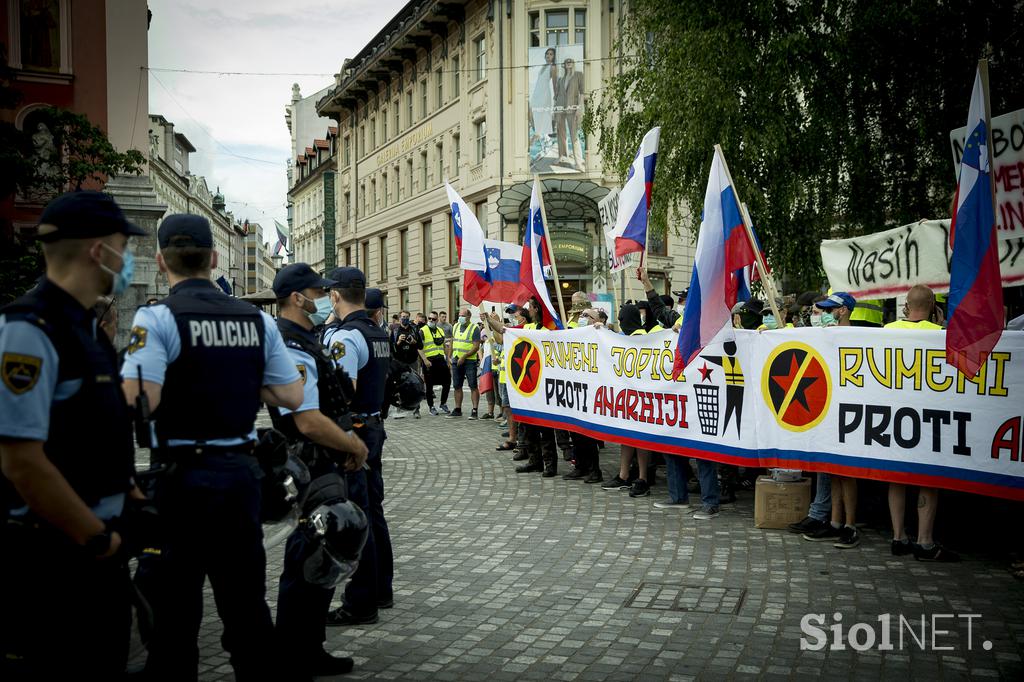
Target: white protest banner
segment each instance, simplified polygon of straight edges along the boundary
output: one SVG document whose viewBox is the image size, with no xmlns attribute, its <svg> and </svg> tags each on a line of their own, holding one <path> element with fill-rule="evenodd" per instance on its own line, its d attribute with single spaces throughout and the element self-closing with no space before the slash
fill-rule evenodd
<svg viewBox="0 0 1024 682">
<path fill-rule="evenodd" d="M 997 232 L 1000 239 L 1010 239 L 1024 236 L 1024 109 L 991 118 L 994 171 L 991 178 L 996 189 L 996 212 Z M 966 126 L 950 132 L 955 174 L 958 178 L 966 130 Z"/>
<path fill-rule="evenodd" d="M 602 230 L 605 236 L 606 252 L 610 273 L 615 273 L 630 267 L 637 267 L 641 261 L 641 254 L 637 252 L 628 253 L 622 256 L 615 256 L 614 238 L 608 234 L 614 227 L 617 219 L 618 211 L 619 189 L 615 188 L 610 191 L 598 204 Z"/>
<path fill-rule="evenodd" d="M 945 363 L 944 331 L 844 327 L 787 329 L 761 333 L 737 329 L 736 341 L 709 346 L 689 365 L 678 382 L 670 380 L 676 335 L 670 332 L 630 337 L 588 327 L 556 332 L 508 329 L 505 344 L 507 390 L 516 419 L 525 423 L 571 430 L 604 440 L 653 450 L 751 467 L 781 467 L 965 491 L 1024 501 L 1024 332 L 1006 332 L 977 377 L 966 377 Z"/>
<path fill-rule="evenodd" d="M 875 299 L 892 297 L 906 293 L 913 285 L 924 284 L 937 293 L 949 292 L 951 250 L 949 244 L 949 220 L 924 220 L 919 222 L 864 236 L 838 240 L 823 240 L 820 247 L 823 265 L 830 285 L 834 291 L 845 291 L 857 298 Z M 1024 284 L 1024 237 L 999 241 L 998 249 L 1003 287 Z"/>
</svg>

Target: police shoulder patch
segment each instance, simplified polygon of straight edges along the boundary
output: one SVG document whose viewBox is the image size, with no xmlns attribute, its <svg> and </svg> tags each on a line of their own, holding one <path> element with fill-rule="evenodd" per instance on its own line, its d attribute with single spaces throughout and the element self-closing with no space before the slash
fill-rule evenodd
<svg viewBox="0 0 1024 682">
<path fill-rule="evenodd" d="M 42 363 L 42 357 L 13 353 L 4 353 L 0 362 L 0 375 L 5 386 L 13 393 L 17 395 L 23 394 L 31 390 L 37 383 L 41 373 Z"/>
<path fill-rule="evenodd" d="M 338 360 L 344 357 L 346 353 L 345 343 L 339 341 L 335 341 L 331 343 L 330 350 L 330 356 L 332 360 Z"/>
<path fill-rule="evenodd" d="M 307 371 L 305 366 L 301 364 L 297 364 L 296 366 L 301 378 L 301 383 L 304 384 L 306 383 L 307 375 Z"/>
<path fill-rule="evenodd" d="M 130 333 L 127 349 L 128 354 L 132 354 L 137 351 L 145 347 L 148 334 L 146 327 L 137 326 L 133 326 Z"/>
</svg>

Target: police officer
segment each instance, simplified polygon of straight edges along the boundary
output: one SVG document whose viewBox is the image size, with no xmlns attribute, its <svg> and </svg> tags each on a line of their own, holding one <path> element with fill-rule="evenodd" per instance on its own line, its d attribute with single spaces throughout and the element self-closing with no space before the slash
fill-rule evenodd
<svg viewBox="0 0 1024 682">
<path fill-rule="evenodd" d="M 137 310 L 123 370 L 125 391 L 130 403 L 144 389 L 153 412 L 161 455 L 174 470 L 155 481 L 156 498 L 167 528 L 153 603 L 155 625 L 146 672 L 153 679 L 196 680 L 198 659 L 197 638 L 203 611 L 202 583 L 209 576 L 224 629 L 222 641 L 238 680 L 265 679 L 273 664 L 273 625 L 265 597 L 265 563 L 260 516 L 262 470 L 252 455 L 259 402 L 295 409 L 302 403 L 302 383 L 272 318 L 247 303 L 227 296 L 210 281 L 211 269 L 218 265 L 209 223 L 201 216 L 178 214 L 164 218 L 158 232 L 158 268 L 167 275 L 171 287 L 169 296 L 159 303 Z"/>
<path fill-rule="evenodd" d="M 146 234 L 127 220 L 109 195 L 87 191 L 65 194 L 52 201 L 42 213 L 38 233 L 46 263 L 46 274 L 35 289 L 0 310 L 0 556 L 0 680 L 80 678 L 110 679 L 123 673 L 128 653 L 130 618 L 130 585 L 126 562 L 118 551 L 123 538 L 114 528 L 128 495 L 141 496 L 133 484 L 133 447 L 130 415 L 118 382 L 116 354 L 108 336 L 99 329 L 92 308 L 100 295 L 118 296 L 132 281 L 132 255 L 127 246 L 129 236 Z"/>
<path fill-rule="evenodd" d="M 370 522 L 370 532 L 357 570 L 346 588 L 342 606 L 328 616 L 328 625 L 352 625 L 378 622 L 378 608 L 391 608 L 393 600 L 393 553 L 388 525 L 383 512 L 384 489 L 381 457 L 385 435 L 381 414 L 385 398 L 385 386 L 391 359 L 388 333 L 368 316 L 366 307 L 368 295 L 365 277 L 359 269 L 352 267 L 340 267 L 327 274 L 336 284 L 331 290 L 331 301 L 337 320 L 324 331 L 324 344 L 331 356 L 355 381 L 355 397 L 351 406 L 356 433 L 368 447 L 367 469 L 346 473 L 350 498 L 364 510 Z"/>
<path fill-rule="evenodd" d="M 302 458 L 309 468 L 312 479 L 338 472 L 337 463 L 342 463 L 345 470 L 356 471 L 362 467 L 368 452 L 366 445 L 350 430 L 345 430 L 337 421 L 348 415 L 348 403 L 353 391 L 349 377 L 334 364 L 312 331 L 329 316 L 331 308 L 327 288 L 335 282 L 320 277 L 306 263 L 294 263 L 277 272 L 273 285 L 279 312 L 278 327 L 294 363 L 303 379 L 303 403 L 293 412 L 286 408 L 270 409 L 275 428 L 285 434 L 291 444 L 302 444 Z M 354 661 L 347 657 L 334 657 L 324 650 L 326 619 L 335 590 L 311 584 L 306 580 L 303 571 L 306 560 L 314 549 L 309 534 L 300 529 L 289 537 L 285 551 L 284 570 L 280 581 L 276 624 L 279 639 L 289 659 L 298 662 L 291 671 L 295 679 L 349 673 Z"/>
</svg>

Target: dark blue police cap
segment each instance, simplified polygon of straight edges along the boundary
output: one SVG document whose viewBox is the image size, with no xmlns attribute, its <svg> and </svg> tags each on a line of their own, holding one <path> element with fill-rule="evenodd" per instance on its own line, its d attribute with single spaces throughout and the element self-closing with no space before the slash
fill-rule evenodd
<svg viewBox="0 0 1024 682">
<path fill-rule="evenodd" d="M 163 220 L 158 230 L 158 242 L 161 249 L 169 247 L 184 247 L 213 248 L 213 237 L 209 222 L 205 217 L 192 214 L 173 214 Z"/>
<path fill-rule="evenodd" d="M 343 266 L 331 270 L 327 275 L 336 282 L 335 287 L 340 288 L 366 288 L 366 279 L 363 273 L 360 269 L 349 266 Z"/>
<path fill-rule="evenodd" d="M 50 202 L 44 210 L 40 218 L 37 239 L 44 242 L 51 242 L 63 239 L 80 239 L 105 236 L 112 234 L 119 233 L 129 236 L 143 236 L 147 234 L 144 230 L 128 221 L 112 197 L 104 193 L 96 191 L 77 191 L 63 194 Z"/>
<path fill-rule="evenodd" d="M 383 292 L 378 288 L 370 288 L 366 290 L 364 307 L 368 310 L 374 310 L 383 308 L 387 308 Z"/>
<path fill-rule="evenodd" d="M 282 268 L 276 275 L 273 282 L 272 288 L 277 298 L 283 298 L 295 292 L 300 292 L 309 288 L 329 288 L 337 285 L 333 280 L 324 278 L 319 275 L 306 263 L 295 263 Z"/>
</svg>

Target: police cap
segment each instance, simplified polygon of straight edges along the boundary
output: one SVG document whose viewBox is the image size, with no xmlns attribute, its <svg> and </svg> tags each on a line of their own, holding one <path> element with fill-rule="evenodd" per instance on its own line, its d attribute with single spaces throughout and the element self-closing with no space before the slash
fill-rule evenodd
<svg viewBox="0 0 1024 682">
<path fill-rule="evenodd" d="M 163 220 L 158 231 L 158 242 L 161 249 L 169 247 L 182 247 L 213 248 L 213 237 L 209 222 L 205 217 L 192 214 L 173 214 Z"/>
<path fill-rule="evenodd" d="M 44 242 L 51 242 L 64 239 L 80 239 L 106 236 L 111 234 L 120 233 L 129 236 L 143 236 L 147 234 L 144 230 L 128 221 L 112 197 L 102 192 L 86 190 L 66 193 L 51 201 L 44 210 L 40 218 L 37 239 Z"/>
<path fill-rule="evenodd" d="M 383 308 L 387 308 L 385 301 L 383 292 L 378 288 L 370 288 L 366 290 L 364 307 L 368 310 L 375 310 Z"/>
<path fill-rule="evenodd" d="M 275 294 L 279 299 L 284 298 L 295 292 L 299 292 L 311 288 L 329 288 L 337 285 L 334 280 L 324 278 L 319 275 L 306 263 L 295 263 L 282 268 L 275 276 L 272 287 Z"/>
<path fill-rule="evenodd" d="M 335 288 L 366 288 L 366 279 L 362 271 L 356 267 L 344 266 L 331 270 L 328 274 L 330 279 L 336 281 Z"/>
</svg>

